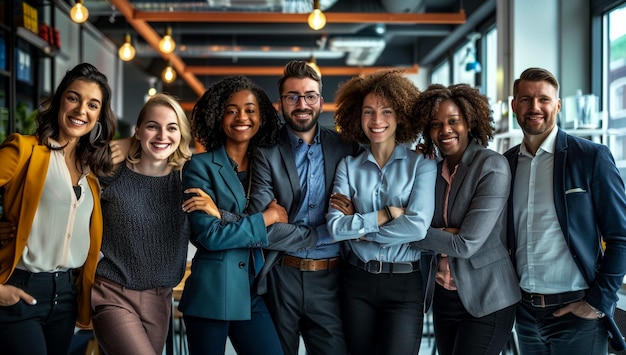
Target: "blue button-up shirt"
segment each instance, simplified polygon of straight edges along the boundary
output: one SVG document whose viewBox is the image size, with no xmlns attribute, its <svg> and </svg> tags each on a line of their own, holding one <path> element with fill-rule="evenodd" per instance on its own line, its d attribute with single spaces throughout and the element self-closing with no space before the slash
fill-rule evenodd
<svg viewBox="0 0 626 355">
<path fill-rule="evenodd" d="M 352 199 L 355 210 L 354 215 L 345 215 L 337 209 L 330 208 L 327 216 L 329 232 L 337 240 L 347 240 L 353 252 L 364 262 L 372 260 L 387 262 L 407 262 L 420 260 L 420 250 L 410 247 L 410 243 L 424 238 L 429 227 L 434 213 L 434 193 L 437 167 L 435 161 L 424 157 L 424 155 L 412 151 L 406 146 L 398 145 L 385 165 L 381 169 L 369 150 L 355 157 L 349 156 L 344 158 L 338 166 L 334 183 L 333 192 L 344 194 Z M 405 208 L 405 214 L 378 227 L 378 213 L 385 205 Z"/>
<path fill-rule="evenodd" d="M 295 219 L 289 223 L 309 226 L 316 229 L 318 237 L 317 247 L 301 252 L 291 252 L 287 254 L 303 258 L 320 259 L 335 257 L 339 255 L 340 246 L 331 237 L 326 226 L 325 214 L 328 203 L 326 194 L 324 160 L 323 152 L 320 137 L 320 131 L 318 126 L 312 145 L 308 144 L 290 130 L 288 134 L 293 151 L 300 184 L 302 198 Z"/>
</svg>

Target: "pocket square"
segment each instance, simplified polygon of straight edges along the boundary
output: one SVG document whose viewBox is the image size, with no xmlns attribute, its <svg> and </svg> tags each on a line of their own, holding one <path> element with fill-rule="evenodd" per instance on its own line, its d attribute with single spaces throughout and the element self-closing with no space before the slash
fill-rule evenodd
<svg viewBox="0 0 626 355">
<path fill-rule="evenodd" d="M 565 194 L 576 193 L 587 192 L 584 189 L 580 188 L 571 188 L 573 189 L 569 189 L 565 191 Z"/>
</svg>

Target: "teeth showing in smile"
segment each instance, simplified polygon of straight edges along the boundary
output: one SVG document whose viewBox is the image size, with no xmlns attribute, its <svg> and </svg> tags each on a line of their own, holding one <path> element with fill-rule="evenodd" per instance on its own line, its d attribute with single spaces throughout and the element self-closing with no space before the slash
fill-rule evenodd
<svg viewBox="0 0 626 355">
<path fill-rule="evenodd" d="M 69 119 L 73 124 L 78 125 L 86 125 L 87 123 L 87 122 L 80 120 L 72 118 L 69 118 Z"/>
<path fill-rule="evenodd" d="M 164 149 L 168 147 L 170 145 L 166 143 L 157 144 L 159 143 L 154 143 L 152 144 L 155 148 L 160 149 Z"/>
<path fill-rule="evenodd" d="M 454 138 L 449 138 L 440 140 L 442 143 L 450 143 L 454 141 L 456 139 Z"/>
<path fill-rule="evenodd" d="M 374 133 L 381 133 L 385 131 L 387 129 L 385 128 L 376 128 L 378 129 L 371 128 L 370 131 Z"/>
<path fill-rule="evenodd" d="M 247 126 L 234 126 L 233 129 L 237 131 L 244 131 L 249 129 L 251 127 Z"/>
</svg>

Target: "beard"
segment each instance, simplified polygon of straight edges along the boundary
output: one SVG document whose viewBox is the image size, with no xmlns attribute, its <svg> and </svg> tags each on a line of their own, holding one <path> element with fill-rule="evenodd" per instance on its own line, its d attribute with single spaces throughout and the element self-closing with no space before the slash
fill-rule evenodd
<svg viewBox="0 0 626 355">
<path fill-rule="evenodd" d="M 298 132 L 308 132 L 312 130 L 316 125 L 319 119 L 320 111 L 308 110 L 294 110 L 290 112 L 283 110 L 282 113 L 284 119 L 286 123 L 293 131 Z M 298 121 L 292 117 L 293 114 L 297 114 L 300 113 L 306 113 L 311 115 L 313 117 L 308 121 Z"/>
</svg>

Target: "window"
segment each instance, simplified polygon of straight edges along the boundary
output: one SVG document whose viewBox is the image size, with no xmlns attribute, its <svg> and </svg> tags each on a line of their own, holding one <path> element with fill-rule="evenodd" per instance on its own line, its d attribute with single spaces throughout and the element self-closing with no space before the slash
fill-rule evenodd
<svg viewBox="0 0 626 355">
<path fill-rule="evenodd" d="M 482 44 L 483 50 L 482 60 L 483 78 L 483 85 L 484 89 L 483 92 L 489 99 L 491 104 L 495 104 L 498 100 L 497 93 L 497 85 L 498 81 L 497 68 L 497 55 L 498 57 L 497 48 L 497 30 L 495 27 L 485 33 Z"/>
<path fill-rule="evenodd" d="M 608 128 L 619 128 L 626 127 L 626 25 L 626 4 L 625 4 L 605 14 L 603 21 L 604 23 L 603 44 L 605 56 L 605 77 L 606 79 L 603 90 L 603 95 L 606 99 L 606 108 L 608 112 Z"/>
<path fill-rule="evenodd" d="M 432 71 L 430 83 L 435 84 L 440 84 L 446 86 L 450 86 L 450 71 L 449 62 L 446 60 Z"/>
<path fill-rule="evenodd" d="M 475 86 L 476 70 L 468 70 L 467 64 L 476 62 L 476 56 L 475 52 L 474 43 L 470 42 L 467 42 L 453 54 L 453 68 L 454 82 L 460 84 L 462 83 L 472 85 L 470 86 Z"/>
</svg>

